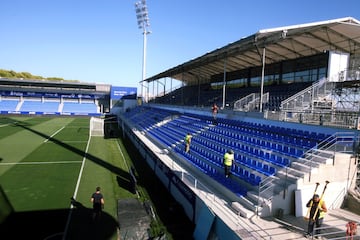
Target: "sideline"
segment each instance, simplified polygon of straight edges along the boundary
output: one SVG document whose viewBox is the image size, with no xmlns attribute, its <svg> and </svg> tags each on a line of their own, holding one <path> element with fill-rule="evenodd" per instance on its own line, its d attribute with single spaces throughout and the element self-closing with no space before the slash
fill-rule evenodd
<svg viewBox="0 0 360 240">
<path fill-rule="evenodd" d="M 118 148 L 121 155 L 124 163 L 125 163 L 126 166 L 128 171 L 130 171 L 130 169 L 127 163 L 124 155 L 120 145 L 119 141 L 118 139 L 117 144 Z"/>
<path fill-rule="evenodd" d="M 82 163 L 78 178 L 75 190 L 73 196 L 74 199 L 76 199 L 82 175 L 86 160 L 86 158 L 88 151 L 91 139 L 91 138 L 90 134 L 89 137 L 86 148 L 85 153 L 83 157 Z M 71 201 L 71 203 L 70 210 L 66 224 L 62 240 L 66 240 L 66 238 L 68 230 L 70 223 L 73 210 L 74 206 Z"/>
<path fill-rule="evenodd" d="M 121 139 L 117 140 L 117 145 L 120 153 L 122 157 L 123 161 L 127 168 L 128 172 L 130 172 L 130 168 L 126 161 L 125 157 L 121 148 L 119 141 L 122 141 L 120 140 Z M 138 191 L 136 189 L 136 193 L 139 200 L 140 196 L 140 195 Z"/>
</svg>

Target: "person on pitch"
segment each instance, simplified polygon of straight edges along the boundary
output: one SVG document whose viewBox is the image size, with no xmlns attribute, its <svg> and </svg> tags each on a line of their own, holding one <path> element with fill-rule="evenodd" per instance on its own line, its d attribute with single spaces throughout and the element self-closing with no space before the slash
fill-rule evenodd
<svg viewBox="0 0 360 240">
<path fill-rule="evenodd" d="M 306 205 L 306 207 L 310 208 L 310 212 L 308 224 L 308 228 L 306 236 L 308 238 L 312 236 L 314 232 L 314 227 L 316 224 L 316 228 L 320 228 L 322 226 L 324 218 L 325 213 L 327 212 L 327 208 L 324 200 L 320 199 L 319 195 L 318 194 L 314 194 L 312 199 L 310 199 Z M 316 229 L 315 233 L 316 237 L 314 238 L 320 238 L 319 234 L 321 234 L 321 229 Z"/>
<path fill-rule="evenodd" d="M 93 193 L 90 200 L 93 204 L 93 221 L 94 221 L 101 217 L 102 210 L 104 207 L 104 199 L 102 194 L 100 190 L 101 190 L 100 187 L 96 187 L 96 192 Z"/>
</svg>

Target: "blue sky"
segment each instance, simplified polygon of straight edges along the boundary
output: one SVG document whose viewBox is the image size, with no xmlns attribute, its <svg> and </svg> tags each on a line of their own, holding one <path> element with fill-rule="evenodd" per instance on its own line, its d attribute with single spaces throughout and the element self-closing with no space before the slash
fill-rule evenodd
<svg viewBox="0 0 360 240">
<path fill-rule="evenodd" d="M 141 29 L 138 29 L 135 12 L 134 0 L 0 0 L 0 69 L 28 72 L 45 77 L 57 77 L 85 82 L 107 83 L 116 86 L 138 87 L 142 77 L 143 36 Z M 147 0 L 151 29 L 152 33 L 147 36 L 147 53 L 146 76 L 149 77 L 197 57 L 254 33 L 262 29 L 320 21 L 351 16 L 360 20 L 360 0 L 341 1 L 309 0 L 296 1 L 284 0 L 264 0 L 252 1 L 230 0 L 221 1 L 191 0 Z"/>
</svg>

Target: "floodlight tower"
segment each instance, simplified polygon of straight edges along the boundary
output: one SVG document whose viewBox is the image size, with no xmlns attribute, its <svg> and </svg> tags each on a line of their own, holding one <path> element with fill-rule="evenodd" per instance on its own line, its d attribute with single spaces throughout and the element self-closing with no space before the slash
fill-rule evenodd
<svg viewBox="0 0 360 240">
<path fill-rule="evenodd" d="M 152 32 L 148 29 L 150 28 L 150 24 L 148 15 L 148 11 L 146 3 L 146 0 L 142 0 L 135 3 L 135 8 L 138 26 L 140 30 L 141 28 L 143 32 L 143 54 L 142 71 L 141 92 L 141 96 L 142 94 L 143 101 L 148 102 L 148 93 L 144 93 L 146 92 L 145 90 L 146 86 L 144 86 L 144 81 L 146 78 L 146 54 L 147 38 L 147 34 L 149 34 Z M 148 92 L 148 88 L 147 86 L 147 90 Z"/>
</svg>

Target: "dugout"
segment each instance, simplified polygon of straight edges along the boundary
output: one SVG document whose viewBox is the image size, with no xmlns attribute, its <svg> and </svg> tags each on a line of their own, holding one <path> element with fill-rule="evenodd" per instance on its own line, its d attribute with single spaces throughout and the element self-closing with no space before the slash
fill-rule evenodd
<svg viewBox="0 0 360 240">
<path fill-rule="evenodd" d="M 105 114 L 104 121 L 104 138 L 116 138 L 120 136 L 118 125 L 118 122 L 117 115 L 111 114 Z"/>
</svg>

